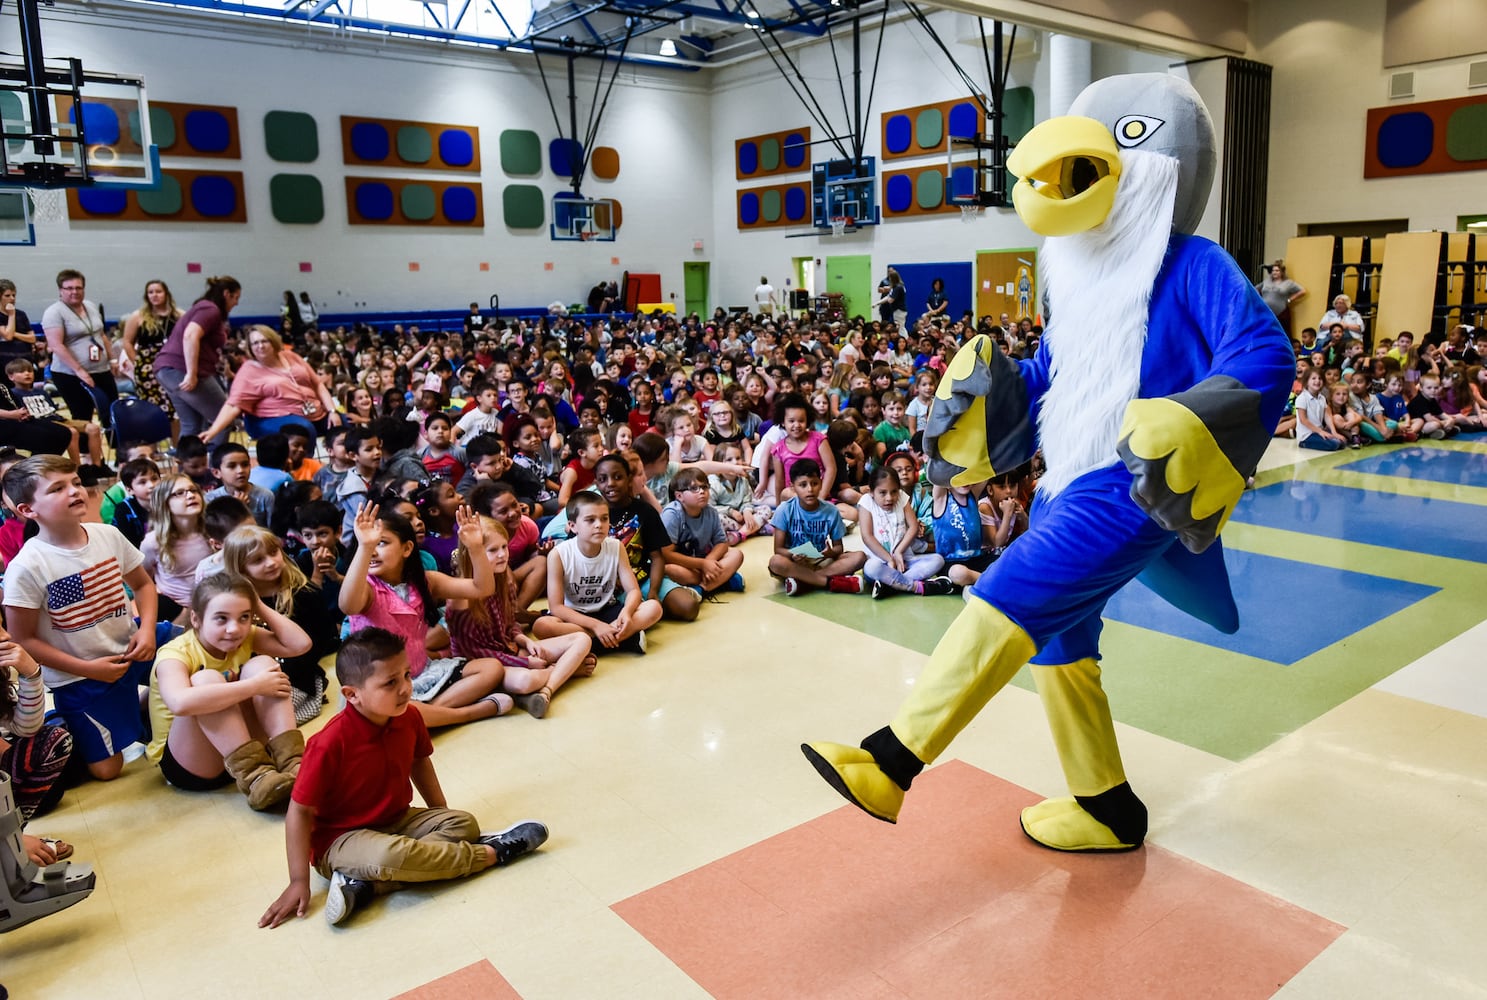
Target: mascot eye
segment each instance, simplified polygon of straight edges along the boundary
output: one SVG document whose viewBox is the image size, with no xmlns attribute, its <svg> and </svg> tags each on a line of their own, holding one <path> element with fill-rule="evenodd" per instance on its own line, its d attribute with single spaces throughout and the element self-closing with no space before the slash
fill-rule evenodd
<svg viewBox="0 0 1487 1000">
<path fill-rule="evenodd" d="M 1116 140 L 1122 148 L 1132 148 L 1143 143 L 1164 124 L 1162 120 L 1140 115 L 1127 115 L 1118 120 L 1113 131 Z"/>
</svg>

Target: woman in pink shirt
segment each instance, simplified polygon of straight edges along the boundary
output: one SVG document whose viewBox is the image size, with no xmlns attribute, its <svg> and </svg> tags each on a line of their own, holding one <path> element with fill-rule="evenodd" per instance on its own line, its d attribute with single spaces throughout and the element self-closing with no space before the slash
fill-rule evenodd
<svg viewBox="0 0 1487 1000">
<path fill-rule="evenodd" d="M 239 415 L 245 415 L 248 434 L 253 440 L 280 430 L 290 423 L 310 426 L 315 434 L 323 435 L 331 424 L 339 424 L 340 419 L 329 391 L 306 361 L 284 345 L 278 333 L 266 326 L 256 325 L 249 330 L 248 341 L 250 357 L 234 377 L 227 400 L 213 423 L 202 436 L 207 439 L 231 426 Z"/>
</svg>

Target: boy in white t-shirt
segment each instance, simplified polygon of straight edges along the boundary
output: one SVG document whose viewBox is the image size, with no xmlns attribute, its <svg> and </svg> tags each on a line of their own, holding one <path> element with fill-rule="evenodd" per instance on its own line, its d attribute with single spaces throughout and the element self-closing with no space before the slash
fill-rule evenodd
<svg viewBox="0 0 1487 1000">
<path fill-rule="evenodd" d="M 594 653 L 621 649 L 644 654 L 646 647 L 644 630 L 659 621 L 664 611 L 657 600 L 642 600 L 641 590 L 619 540 L 609 535 L 609 503 L 593 491 L 581 491 L 568 502 L 565 512 L 572 536 L 556 546 L 547 561 L 549 609 L 559 620 L 580 626 L 595 639 Z M 621 590 L 624 599 L 615 600 Z"/>
<path fill-rule="evenodd" d="M 462 416 L 454 425 L 454 435 L 456 439 L 470 438 L 486 433 L 500 435 L 502 428 L 502 420 L 498 411 L 499 393 L 494 385 L 481 382 L 474 387 L 477 405 Z"/>
<path fill-rule="evenodd" d="M 63 456 L 42 455 L 18 463 L 5 474 L 2 489 L 19 515 L 38 524 L 38 534 L 25 544 L 6 570 L 4 602 L 13 639 L 40 664 L 57 711 L 74 736 L 75 745 L 93 778 L 112 781 L 123 769 L 122 749 L 146 737 L 139 710 L 139 686 L 148 684 L 155 653 L 157 593 L 153 582 L 142 566 L 143 556 L 116 527 L 87 522 L 87 496 L 74 464 Z M 133 590 L 139 614 L 138 622 L 130 615 L 125 583 Z"/>
</svg>

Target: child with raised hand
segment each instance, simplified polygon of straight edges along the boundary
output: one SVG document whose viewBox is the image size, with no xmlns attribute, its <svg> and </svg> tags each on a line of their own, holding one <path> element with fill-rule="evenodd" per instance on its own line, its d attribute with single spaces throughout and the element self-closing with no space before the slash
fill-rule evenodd
<svg viewBox="0 0 1487 1000">
<path fill-rule="evenodd" d="M 922 531 L 918 519 L 909 508 L 909 497 L 902 491 L 896 470 L 881 466 L 871 477 L 869 490 L 858 502 L 858 519 L 867 556 L 863 574 L 873 581 L 871 592 L 873 599 L 881 599 L 893 591 L 923 595 L 949 594 L 954 588 L 948 578 L 935 576 L 944 566 L 944 558 L 936 553 L 913 554 L 912 547 Z"/>
<path fill-rule="evenodd" d="M 282 658 L 281 666 L 294 688 L 292 693 L 296 722 L 301 725 L 318 716 L 328 684 L 319 660 L 338 649 L 341 614 L 334 600 L 339 594 L 311 584 L 295 563 L 288 559 L 277 537 L 271 532 L 253 525 L 245 525 L 230 533 L 223 547 L 223 570 L 229 578 L 246 581 L 253 589 L 259 601 L 286 617 L 307 635 L 309 643 L 307 650 Z"/>
<path fill-rule="evenodd" d="M 4 601 L 9 631 L 21 648 L 41 665 L 57 714 L 73 734 L 77 754 L 95 779 L 111 780 L 119 775 L 123 766 L 122 749 L 145 736 L 139 713 L 139 684 L 147 683 L 155 649 L 157 597 L 154 583 L 143 565 L 143 557 L 113 526 L 85 523 L 87 505 L 76 465 L 66 458 L 44 454 L 20 461 L 4 472 L 4 497 L 20 517 L 37 525 L 37 533 L 6 566 Z M 130 615 L 125 584 L 133 590 L 139 623 Z"/>
<path fill-rule="evenodd" d="M 499 660 L 505 668 L 501 689 L 514 696 L 515 704 L 536 718 L 543 718 L 556 691 L 575 674 L 591 675 L 595 666 L 589 635 L 576 625 L 556 621 L 550 614 L 538 620 L 547 627 L 548 638 L 533 640 L 523 633 L 517 618 L 516 585 L 508 566 L 508 536 L 505 526 L 489 516 L 480 518 L 484 550 L 495 579 L 495 593 L 483 600 L 451 600 L 446 607 L 446 618 L 453 654 L 465 657 L 490 657 Z M 455 567 L 460 576 L 473 575 L 473 558 L 463 545 L 455 552 Z"/>
<path fill-rule="evenodd" d="M 416 555 L 416 539 L 409 521 L 396 513 L 380 512 L 375 504 L 364 504 L 352 522 L 358 547 L 346 571 L 338 597 L 341 610 L 349 616 L 352 631 L 373 627 L 395 632 L 407 646 L 408 665 L 413 679 L 413 699 L 427 726 L 437 727 L 490 718 L 509 712 L 514 705 L 510 696 L 499 692 L 504 667 L 496 659 L 429 659 L 427 645 L 429 630 L 439 624 L 441 603 L 450 600 L 482 600 L 494 592 L 495 580 L 484 552 L 482 531 L 477 517 L 466 506 L 457 510 L 458 540 L 471 551 L 472 577 L 466 580 L 426 570 Z"/>
<path fill-rule="evenodd" d="M 548 559 L 548 603 L 553 616 L 580 627 L 596 641 L 595 654 L 618 649 L 643 654 L 646 650 L 645 630 L 662 618 L 662 605 L 654 599 L 645 600 L 620 540 L 610 535 L 610 502 L 592 491 L 582 491 L 568 502 L 565 512 L 572 536 L 555 547 Z"/>
<path fill-rule="evenodd" d="M 274 657 L 292 657 L 308 651 L 311 640 L 296 624 L 260 600 L 248 581 L 219 574 L 204 579 L 194 592 L 190 615 L 191 629 L 160 647 L 150 691 L 150 714 L 153 737 L 145 752 L 171 786 L 191 791 L 209 791 L 234 781 L 254 811 L 268 809 L 289 797 L 305 746 L 295 721 L 290 681 Z M 265 629 L 254 625 L 255 616 L 265 621 Z"/>
<path fill-rule="evenodd" d="M 675 546 L 673 554 L 666 562 L 665 574 L 672 580 L 700 590 L 704 595 L 723 589 L 743 591 L 744 583 L 740 570 L 743 563 L 743 551 L 731 547 L 721 516 L 711 504 L 707 475 L 697 468 L 689 467 L 679 471 L 671 484 L 673 500 L 662 509 L 662 520 Z"/>
<path fill-rule="evenodd" d="M 337 656 L 336 671 L 346 706 L 309 742 L 289 807 L 285 830 L 290 883 L 259 920 L 259 927 L 276 927 L 292 916 L 305 916 L 309 903 L 311 866 L 330 881 L 325 910 L 327 922 L 335 925 L 380 894 L 397 890 L 404 883 L 451 879 L 509 863 L 536 850 L 549 836 L 541 822 L 524 821 L 497 833 L 483 834 L 471 814 L 449 809 L 430 758 L 433 748 L 421 714 L 407 711 L 412 700 L 409 660 L 402 636 L 374 627 L 352 633 Z M 417 790 L 426 808 L 412 808 L 412 792 Z"/>
<path fill-rule="evenodd" d="M 203 494 L 200 487 L 187 476 L 169 476 L 158 483 L 151 497 L 151 529 L 141 545 L 144 571 L 156 580 L 160 595 L 160 617 L 162 621 L 176 621 L 190 605 L 197 564 L 212 554 L 212 548 L 206 534 Z"/>
<path fill-rule="evenodd" d="M 779 506 L 772 519 L 774 550 L 768 564 L 770 574 L 782 580 L 785 593 L 792 597 L 801 594 L 805 586 L 824 587 L 836 592 L 861 593 L 861 580 L 855 575 L 867 561 L 863 552 L 844 552 L 844 523 L 835 506 L 821 499 L 821 467 L 811 459 L 801 459 L 792 466 L 794 495 Z"/>
</svg>

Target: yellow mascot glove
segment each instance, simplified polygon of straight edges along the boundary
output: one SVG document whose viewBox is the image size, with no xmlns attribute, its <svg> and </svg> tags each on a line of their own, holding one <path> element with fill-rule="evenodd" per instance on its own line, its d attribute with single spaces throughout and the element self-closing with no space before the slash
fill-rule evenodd
<svg viewBox="0 0 1487 1000">
<path fill-rule="evenodd" d="M 927 456 L 927 475 L 932 483 L 944 487 L 971 485 L 1012 470 L 1033 456 L 1036 432 L 1031 419 L 1027 387 L 1017 363 L 1006 356 L 989 335 L 977 334 L 962 347 L 948 365 L 924 423 L 924 450 Z"/>
<path fill-rule="evenodd" d="M 1204 551 L 1217 537 L 1230 516 L 1270 439 L 1260 420 L 1261 395 L 1230 376 L 1213 376 L 1187 391 L 1169 397 L 1134 400 L 1127 408 L 1120 432 L 1119 455 L 1132 475 L 1131 496 L 1161 527 L 1177 533 L 1184 546 L 1195 553 Z"/>
</svg>

